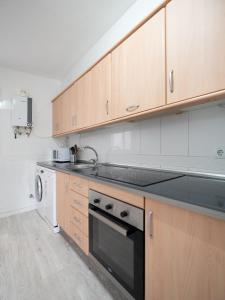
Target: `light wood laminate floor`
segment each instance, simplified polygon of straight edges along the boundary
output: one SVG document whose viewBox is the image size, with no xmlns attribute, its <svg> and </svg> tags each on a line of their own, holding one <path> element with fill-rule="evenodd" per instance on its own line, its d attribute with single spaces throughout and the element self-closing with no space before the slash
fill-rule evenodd
<svg viewBox="0 0 225 300">
<path fill-rule="evenodd" d="M 108 283 L 98 279 L 95 272 L 91 271 L 86 258 L 72 247 L 68 241 L 63 238 L 61 234 L 54 234 L 36 212 L 36 211 L 20 214 L 0 219 L 0 300 L 71 300 L 98 300 L 110 300 L 115 299 L 119 300 L 123 298 L 115 288 Z"/>
</svg>

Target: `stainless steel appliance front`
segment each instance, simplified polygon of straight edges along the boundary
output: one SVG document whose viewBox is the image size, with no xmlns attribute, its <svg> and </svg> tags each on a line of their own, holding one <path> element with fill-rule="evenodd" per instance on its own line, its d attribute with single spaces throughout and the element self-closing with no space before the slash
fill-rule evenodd
<svg viewBox="0 0 225 300">
<path fill-rule="evenodd" d="M 144 299 L 144 211 L 141 209 L 105 195 L 91 190 L 89 193 L 89 241 L 90 253 L 105 269 L 126 291 L 133 299 L 142 300 Z"/>
</svg>

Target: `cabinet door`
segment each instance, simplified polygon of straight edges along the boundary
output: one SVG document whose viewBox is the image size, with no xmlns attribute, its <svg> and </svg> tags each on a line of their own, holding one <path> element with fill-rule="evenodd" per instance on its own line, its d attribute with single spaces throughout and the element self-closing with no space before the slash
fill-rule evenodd
<svg viewBox="0 0 225 300">
<path fill-rule="evenodd" d="M 93 104 L 91 100 L 91 76 L 90 72 L 88 72 L 82 77 L 77 81 L 78 105 L 78 127 L 80 128 L 84 128 L 89 126 L 93 123 L 92 118 L 93 120 Z"/>
<path fill-rule="evenodd" d="M 70 89 L 68 89 L 62 94 L 61 99 L 62 103 L 61 107 L 62 111 L 61 125 L 61 129 L 62 133 L 65 133 L 70 131 L 71 129 L 71 93 Z"/>
<path fill-rule="evenodd" d="M 69 175 L 59 172 L 57 172 L 56 177 L 56 209 L 57 221 L 60 226 L 66 231 L 67 231 L 68 225 L 66 221 L 68 216 L 69 202 L 69 197 L 68 199 L 69 191 Z"/>
<path fill-rule="evenodd" d="M 61 96 L 57 98 L 52 104 L 53 113 L 52 117 L 53 135 L 57 135 L 61 133 L 61 129 L 62 115 L 62 98 Z"/>
<path fill-rule="evenodd" d="M 93 116 L 92 120 L 93 124 L 101 123 L 109 120 L 110 116 L 111 93 L 111 54 L 109 54 L 94 67 L 91 71 L 91 104 Z"/>
<path fill-rule="evenodd" d="M 146 23 L 141 27 L 118 47 L 112 52 L 112 102 L 113 118 L 116 118 L 165 105 L 165 9 L 162 9 Z"/>
<path fill-rule="evenodd" d="M 70 121 L 70 127 L 71 131 L 76 130 L 78 127 L 78 113 L 79 115 L 78 106 L 78 89 L 76 81 L 70 88 L 70 108 L 71 110 L 69 115 Z"/>
<path fill-rule="evenodd" d="M 168 4 L 166 17 L 167 23 L 167 79 L 168 83 L 167 90 L 168 103 L 171 103 L 203 95 L 225 89 L 225 46 L 224 37 L 225 19 L 224 15 L 225 7 L 225 0 L 173 0 Z"/>
<path fill-rule="evenodd" d="M 225 287 L 224 283 L 225 273 L 225 221 L 221 221 L 182 209 L 150 200 L 146 200 L 146 236 L 145 243 L 146 247 L 145 258 L 145 266 L 146 276 L 145 280 L 146 296 L 145 300 L 198 300 L 202 299 L 207 300 L 221 300 L 225 299 Z M 152 237 L 149 236 L 152 231 Z"/>
</svg>

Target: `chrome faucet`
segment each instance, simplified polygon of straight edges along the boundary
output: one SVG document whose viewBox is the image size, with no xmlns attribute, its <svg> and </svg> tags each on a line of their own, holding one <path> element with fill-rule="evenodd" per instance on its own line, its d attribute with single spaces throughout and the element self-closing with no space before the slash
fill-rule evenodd
<svg viewBox="0 0 225 300">
<path fill-rule="evenodd" d="M 97 152 L 93 147 L 89 146 L 84 146 L 83 149 L 88 149 L 92 150 L 95 154 L 96 155 L 96 159 L 90 159 L 92 160 L 89 160 L 93 162 L 95 166 L 97 165 L 99 157 L 98 159 L 98 153 Z"/>
</svg>

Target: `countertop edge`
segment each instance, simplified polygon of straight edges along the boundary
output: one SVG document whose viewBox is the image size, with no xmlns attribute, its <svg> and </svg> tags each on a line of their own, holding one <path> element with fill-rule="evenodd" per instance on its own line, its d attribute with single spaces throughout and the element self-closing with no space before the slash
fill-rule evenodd
<svg viewBox="0 0 225 300">
<path fill-rule="evenodd" d="M 159 201 L 165 204 L 171 205 L 179 208 L 186 209 L 190 211 L 210 217 L 217 218 L 217 219 L 225 221 L 225 213 L 215 210 L 192 204 L 174 199 L 143 191 L 130 187 L 125 186 L 121 184 L 103 180 L 79 173 L 80 172 L 66 170 L 62 168 L 51 166 L 47 164 L 39 162 L 38 161 L 37 165 L 48 169 L 55 170 L 55 171 L 67 174 L 81 177 L 96 182 L 103 184 L 107 184 L 113 187 L 122 189 L 126 191 L 131 193 L 135 193 L 143 197 L 147 200 L 148 199 Z"/>
</svg>

